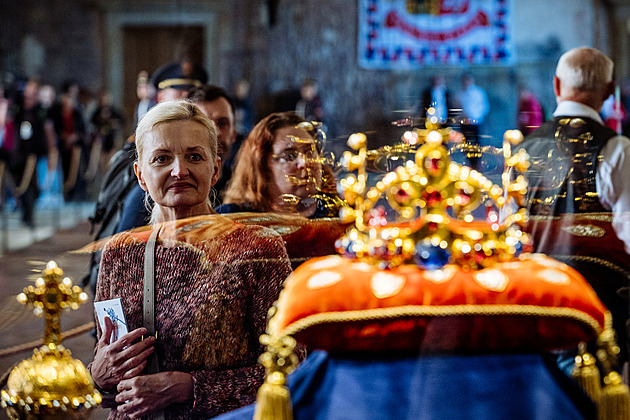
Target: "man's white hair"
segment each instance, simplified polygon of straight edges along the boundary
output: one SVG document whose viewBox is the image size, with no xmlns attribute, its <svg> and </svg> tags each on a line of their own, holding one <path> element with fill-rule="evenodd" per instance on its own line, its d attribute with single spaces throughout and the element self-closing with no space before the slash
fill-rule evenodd
<svg viewBox="0 0 630 420">
<path fill-rule="evenodd" d="M 556 75 L 561 81 L 563 85 L 581 91 L 596 91 L 606 88 L 607 84 L 613 80 L 613 69 L 614 65 L 612 60 L 602 52 L 594 48 L 586 47 L 578 47 L 568 51 L 561 56 L 556 69 Z"/>
</svg>

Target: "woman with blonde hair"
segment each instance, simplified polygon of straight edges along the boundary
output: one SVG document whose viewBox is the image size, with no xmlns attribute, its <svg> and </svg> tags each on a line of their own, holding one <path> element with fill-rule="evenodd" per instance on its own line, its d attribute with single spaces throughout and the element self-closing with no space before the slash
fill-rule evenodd
<svg viewBox="0 0 630 420">
<path fill-rule="evenodd" d="M 220 159 L 217 154 L 217 128 L 194 104 L 184 101 L 170 101 L 156 105 L 141 120 L 136 130 L 137 156 L 135 171 L 139 183 L 154 202 L 151 230 L 119 233 L 109 240 L 103 251 L 96 293 L 96 302 L 120 298 L 129 333 L 117 339 L 113 322 L 107 318 L 99 329 L 94 361 L 89 367 L 95 382 L 102 391 L 113 395 L 117 405 L 110 414 L 109 419 L 126 419 L 162 413 L 169 419 L 205 419 L 253 402 L 258 388 L 264 380 L 264 368 L 256 363 L 263 349 L 257 338 L 264 332 L 267 312 L 278 296 L 291 267 L 282 240 L 274 231 L 258 226 L 246 226 L 212 213 L 209 197 L 210 188 L 219 177 Z"/>
</svg>

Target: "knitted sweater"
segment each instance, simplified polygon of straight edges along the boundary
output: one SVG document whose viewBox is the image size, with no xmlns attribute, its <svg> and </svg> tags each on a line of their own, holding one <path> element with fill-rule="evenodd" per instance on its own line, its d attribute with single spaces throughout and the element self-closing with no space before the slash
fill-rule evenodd
<svg viewBox="0 0 630 420">
<path fill-rule="evenodd" d="M 265 350 L 258 340 L 265 329 L 268 309 L 278 297 L 284 281 L 291 271 L 284 244 L 279 235 L 272 230 L 258 226 L 245 226 L 228 220 L 217 214 L 177 221 L 176 240 L 159 240 L 156 247 L 155 292 L 155 321 L 158 338 L 156 348 L 161 371 L 178 371 L 191 373 L 193 379 L 194 399 L 190 403 L 170 405 L 165 411 L 166 419 L 185 419 L 208 418 L 254 402 L 257 390 L 264 380 L 264 368 L 257 363 L 257 358 Z M 149 232 L 134 234 L 124 232 L 113 237 L 107 244 L 103 252 L 95 301 L 121 297 L 129 332 L 142 326 L 142 299 L 144 251 Z M 128 418 L 112 409 L 109 419 Z"/>
</svg>

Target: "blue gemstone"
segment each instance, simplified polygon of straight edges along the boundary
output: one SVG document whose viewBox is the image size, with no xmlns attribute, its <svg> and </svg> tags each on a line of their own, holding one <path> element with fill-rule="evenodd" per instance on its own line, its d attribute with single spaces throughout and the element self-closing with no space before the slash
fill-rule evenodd
<svg viewBox="0 0 630 420">
<path fill-rule="evenodd" d="M 427 270 L 433 270 L 440 269 L 446 265 L 449 261 L 451 256 L 449 251 L 438 246 L 435 246 L 431 244 L 426 244 L 423 242 L 416 243 L 415 249 L 414 262 L 420 267 Z"/>
<path fill-rule="evenodd" d="M 520 241 L 516 241 L 518 242 L 514 245 L 515 251 L 514 256 L 516 257 L 520 255 L 522 253 L 523 249 L 523 243 Z"/>
</svg>

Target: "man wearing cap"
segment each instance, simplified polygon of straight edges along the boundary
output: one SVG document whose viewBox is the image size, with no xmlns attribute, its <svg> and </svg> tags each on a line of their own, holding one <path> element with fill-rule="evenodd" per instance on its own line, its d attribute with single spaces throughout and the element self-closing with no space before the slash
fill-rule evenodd
<svg viewBox="0 0 630 420">
<path fill-rule="evenodd" d="M 208 77 L 205 70 L 185 57 L 181 62 L 167 64 L 157 69 L 152 76 L 152 82 L 157 92 L 157 99 L 158 103 L 171 100 L 183 99 L 187 97 L 188 91 L 194 87 L 199 87 L 207 83 Z"/>
</svg>

